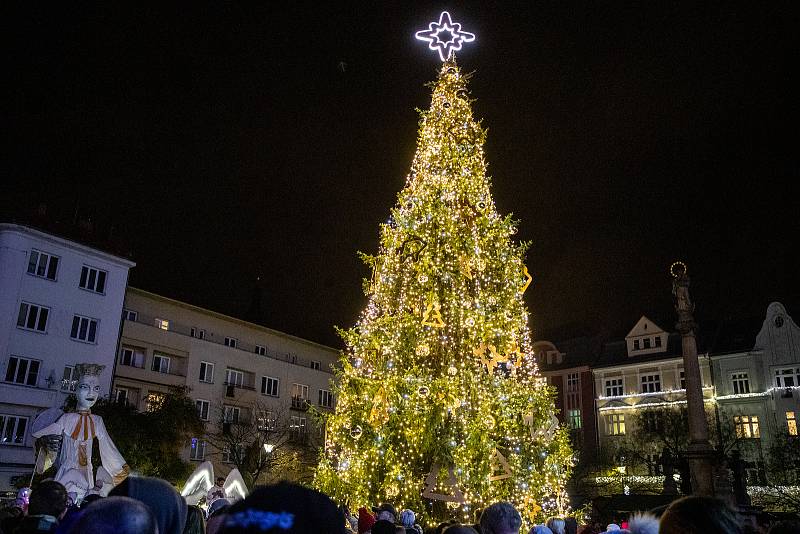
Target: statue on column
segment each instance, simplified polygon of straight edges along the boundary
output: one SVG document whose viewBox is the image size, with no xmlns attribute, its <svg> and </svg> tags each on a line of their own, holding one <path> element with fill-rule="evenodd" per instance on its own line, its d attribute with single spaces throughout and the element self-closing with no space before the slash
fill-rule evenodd
<svg viewBox="0 0 800 534">
<path fill-rule="evenodd" d="M 690 299 L 689 292 L 690 279 L 688 275 L 688 267 L 682 262 L 679 261 L 672 264 L 670 268 L 670 273 L 672 276 L 672 292 L 674 299 L 674 303 L 678 318 L 677 328 L 683 334 L 690 332 L 696 327 L 693 316 L 694 306 Z"/>
<path fill-rule="evenodd" d="M 61 442 L 57 460 L 58 469 L 54 480 L 62 483 L 75 502 L 80 502 L 87 493 L 99 493 L 106 496 L 111 488 L 126 478 L 129 472 L 129 467 L 115 446 L 107 432 L 102 417 L 91 414 L 91 408 L 99 398 L 101 390 L 99 382 L 99 376 L 105 366 L 96 364 L 85 363 L 74 366 L 78 376 L 76 391 L 77 403 L 77 411 L 73 413 L 64 413 L 55 422 L 31 433 L 34 438 L 41 438 L 47 436 L 46 441 L 50 450 L 55 450 L 54 443 Z M 92 465 L 93 443 L 95 437 L 98 441 L 101 464 L 96 479 Z M 37 461 L 37 467 L 41 467 L 41 463 Z"/>
</svg>

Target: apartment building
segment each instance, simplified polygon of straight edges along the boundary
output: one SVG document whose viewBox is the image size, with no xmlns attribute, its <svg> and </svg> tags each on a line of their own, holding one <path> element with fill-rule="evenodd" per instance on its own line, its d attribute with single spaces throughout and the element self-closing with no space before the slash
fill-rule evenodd
<svg viewBox="0 0 800 534">
<path fill-rule="evenodd" d="M 123 312 L 124 322 L 114 381 L 113 396 L 117 401 L 129 403 L 144 411 L 172 386 L 186 386 L 210 432 L 220 431 L 227 424 L 255 418 L 269 426 L 281 413 L 295 437 L 302 439 L 307 433 L 320 432 L 307 412 L 310 405 L 330 411 L 334 406 L 332 391 L 333 371 L 338 360 L 338 353 L 335 349 L 225 315 L 134 288 L 128 288 Z M 218 450 L 202 436 L 196 436 L 185 446 L 184 459 L 196 462 L 211 460 L 217 473 L 226 474 L 232 467 L 231 450 Z"/>
<path fill-rule="evenodd" d="M 61 406 L 67 395 L 75 389 L 74 367 L 76 363 L 97 363 L 107 366 L 100 378 L 104 396 L 109 394 L 121 324 L 121 315 L 129 271 L 135 264 L 130 260 L 83 244 L 22 225 L 0 223 L 0 386 L 0 491 L 11 490 L 18 477 L 29 477 L 33 469 L 34 455 L 31 426 L 36 416 L 45 409 Z"/>
</svg>

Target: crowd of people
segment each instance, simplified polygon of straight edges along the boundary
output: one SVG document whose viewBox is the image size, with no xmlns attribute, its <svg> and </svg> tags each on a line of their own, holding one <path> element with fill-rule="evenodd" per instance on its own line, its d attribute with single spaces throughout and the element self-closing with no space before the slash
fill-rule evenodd
<svg viewBox="0 0 800 534">
<path fill-rule="evenodd" d="M 233 503 L 223 496 L 213 494 L 214 500 L 205 508 L 189 505 L 171 484 L 157 478 L 129 477 L 111 491 L 107 498 L 89 494 L 79 505 L 73 504 L 64 486 L 53 480 L 42 481 L 32 492 L 21 491 L 18 499 L 0 512 L 0 534 L 326 534 L 521 534 L 523 522 L 519 513 L 510 502 L 498 502 L 476 512 L 474 523 L 445 522 L 423 529 L 415 512 L 407 509 L 398 512 L 390 502 L 369 508 L 363 507 L 355 515 L 318 491 L 286 482 L 258 487 L 245 498 Z M 735 513 L 721 501 L 713 498 L 690 496 L 675 501 L 658 517 L 647 512 L 636 514 L 618 523 L 581 525 L 574 517 L 554 517 L 527 530 L 528 534 L 739 534 L 758 533 L 779 534 L 800 533 L 800 522 L 781 522 L 760 531 L 740 523 Z"/>
</svg>

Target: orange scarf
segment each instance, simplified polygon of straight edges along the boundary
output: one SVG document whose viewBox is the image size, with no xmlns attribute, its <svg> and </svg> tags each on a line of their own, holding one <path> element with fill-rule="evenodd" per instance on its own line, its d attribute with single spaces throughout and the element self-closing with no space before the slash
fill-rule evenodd
<svg viewBox="0 0 800 534">
<path fill-rule="evenodd" d="M 94 423 L 89 411 L 84 412 L 79 412 L 79 417 L 76 426 L 71 434 L 72 439 L 77 440 L 82 428 L 83 430 L 83 441 L 89 440 L 89 433 L 91 433 L 91 440 L 96 436 Z"/>
</svg>

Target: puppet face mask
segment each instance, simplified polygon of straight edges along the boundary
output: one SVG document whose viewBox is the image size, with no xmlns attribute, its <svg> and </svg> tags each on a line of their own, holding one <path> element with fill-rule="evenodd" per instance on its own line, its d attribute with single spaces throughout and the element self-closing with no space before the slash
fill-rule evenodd
<svg viewBox="0 0 800 534">
<path fill-rule="evenodd" d="M 76 390 L 77 402 L 77 407 L 79 411 L 89 410 L 96 402 L 99 399 L 101 390 L 99 382 L 99 377 L 95 375 L 84 375 L 79 378 Z"/>
</svg>

